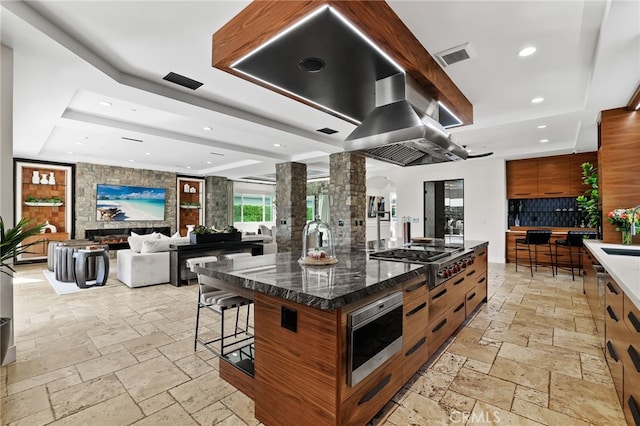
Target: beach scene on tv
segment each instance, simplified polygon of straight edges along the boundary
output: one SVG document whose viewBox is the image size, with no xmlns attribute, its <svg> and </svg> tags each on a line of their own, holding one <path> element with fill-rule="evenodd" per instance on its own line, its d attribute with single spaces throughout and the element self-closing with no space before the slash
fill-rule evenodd
<svg viewBox="0 0 640 426">
<path fill-rule="evenodd" d="M 97 187 L 97 220 L 102 221 L 141 221 L 164 220 L 165 208 L 166 189 L 162 188 L 154 188 L 130 186 L 98 184 Z"/>
</svg>

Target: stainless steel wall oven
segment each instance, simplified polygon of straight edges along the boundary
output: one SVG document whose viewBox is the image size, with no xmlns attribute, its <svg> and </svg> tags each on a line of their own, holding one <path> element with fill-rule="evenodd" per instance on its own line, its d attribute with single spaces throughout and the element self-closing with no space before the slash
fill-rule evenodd
<svg viewBox="0 0 640 426">
<path fill-rule="evenodd" d="M 402 326 L 403 292 L 396 292 L 367 305 L 353 312 L 348 315 L 348 382 L 350 386 L 354 386 L 401 349 L 402 345 Z"/>
</svg>

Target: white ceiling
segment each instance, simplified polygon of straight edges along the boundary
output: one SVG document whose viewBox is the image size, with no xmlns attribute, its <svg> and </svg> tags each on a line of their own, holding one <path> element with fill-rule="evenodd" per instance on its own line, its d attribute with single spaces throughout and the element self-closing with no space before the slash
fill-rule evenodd
<svg viewBox="0 0 640 426">
<path fill-rule="evenodd" d="M 246 1 L 55 1 L 1 2 L 2 43 L 14 50 L 14 156 L 65 162 L 88 162 L 174 171 L 185 174 L 226 176 L 233 179 L 274 173 L 276 162 L 302 161 L 315 171 L 328 171 L 328 155 L 342 150 L 342 141 L 354 129 L 354 125 L 211 67 L 211 35 L 247 5 Z M 451 130 L 455 141 L 477 153 L 489 151 L 508 159 L 596 150 L 598 111 L 625 106 L 640 82 L 640 5 L 639 1 L 389 1 L 390 5 L 431 54 L 468 42 L 475 56 L 444 69 L 474 106 L 474 124 Z M 161 79 L 171 71 L 205 83 L 193 92 Z M 383 175 L 390 165 L 369 160 L 368 175 Z M 537 53 L 524 59 L 517 56 L 518 50 L 529 45 L 537 46 Z M 339 133 L 328 136 L 315 131 L 326 126 Z M 540 104 L 531 104 L 530 99 L 540 96 L 546 99 Z M 98 101 L 110 101 L 111 107 L 100 106 Z M 122 140 L 123 136 L 143 142 Z"/>
</svg>

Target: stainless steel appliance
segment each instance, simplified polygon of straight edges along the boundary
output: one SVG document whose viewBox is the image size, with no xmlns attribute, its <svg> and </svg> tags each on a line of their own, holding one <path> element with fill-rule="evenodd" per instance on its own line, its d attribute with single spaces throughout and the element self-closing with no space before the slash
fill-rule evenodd
<svg viewBox="0 0 640 426">
<path fill-rule="evenodd" d="M 427 282 L 430 290 L 449 279 L 461 273 L 469 266 L 475 262 L 475 256 L 473 251 L 464 252 L 463 247 L 459 247 L 421 246 L 417 245 L 409 248 L 395 249 L 370 253 L 369 257 L 375 259 L 402 262 L 424 264 L 426 268 Z"/>
<path fill-rule="evenodd" d="M 363 307 L 353 312 L 348 315 L 348 335 L 349 339 L 348 348 L 348 383 L 351 387 L 357 384 L 401 349 L 402 345 L 402 326 L 403 292 L 396 292 Z"/>
</svg>

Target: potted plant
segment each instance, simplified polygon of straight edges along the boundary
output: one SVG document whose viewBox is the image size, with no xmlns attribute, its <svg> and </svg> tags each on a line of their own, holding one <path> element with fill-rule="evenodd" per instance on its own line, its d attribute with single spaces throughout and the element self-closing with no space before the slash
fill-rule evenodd
<svg viewBox="0 0 640 426">
<path fill-rule="evenodd" d="M 22 218 L 14 228 L 6 229 L 2 218 L 0 215 L 0 275 L 4 274 L 12 278 L 15 271 L 12 266 L 12 262 L 15 257 L 20 254 L 25 253 L 30 246 L 40 243 L 40 241 L 34 241 L 30 243 L 22 244 L 26 238 L 40 234 L 44 224 L 38 225 L 32 225 L 29 219 Z M 11 318 L 0 318 L 0 366 L 4 360 L 9 343 Z"/>
<path fill-rule="evenodd" d="M 585 190 L 585 195 L 578 196 L 577 199 L 578 206 L 582 209 L 586 217 L 588 226 L 597 230 L 600 237 L 601 213 L 599 209 L 599 199 L 598 176 L 597 170 L 590 162 L 586 162 L 581 165 L 583 174 L 583 183 L 591 188 Z"/>
<path fill-rule="evenodd" d="M 241 241 L 241 233 L 234 227 L 229 225 L 222 230 L 218 230 L 213 227 L 206 227 L 202 225 L 198 225 L 189 235 L 190 241 L 193 244 L 227 241 Z"/>
</svg>

